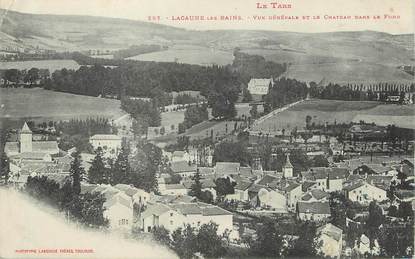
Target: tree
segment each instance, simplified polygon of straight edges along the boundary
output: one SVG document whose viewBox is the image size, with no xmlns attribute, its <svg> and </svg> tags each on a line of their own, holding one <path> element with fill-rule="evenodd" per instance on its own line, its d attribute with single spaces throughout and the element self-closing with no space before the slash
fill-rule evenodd
<svg viewBox="0 0 415 259">
<path fill-rule="evenodd" d="M 202 190 L 202 186 L 200 174 L 198 169 L 196 173 L 193 177 L 194 182 L 191 186 L 191 190 L 189 191 L 189 195 L 192 196 L 193 196 L 199 199 L 201 198 Z"/>
<path fill-rule="evenodd" d="M 81 191 L 81 181 L 83 178 L 85 172 L 83 167 L 81 167 L 81 158 L 79 152 L 77 152 L 73 154 L 74 159 L 71 163 L 70 171 L 70 175 L 72 179 L 72 190 L 75 195 L 79 195 Z"/>
<path fill-rule="evenodd" d="M 310 132 L 301 132 L 300 135 L 301 137 L 304 141 L 307 147 L 308 140 L 311 138 L 312 138 L 313 134 Z"/>
<path fill-rule="evenodd" d="M 297 227 L 299 231 L 298 236 L 300 237 L 294 241 L 294 245 L 289 249 L 289 256 L 297 257 L 302 258 L 309 258 L 316 257 L 318 253 L 318 249 L 320 248 L 320 244 L 318 243 L 317 228 L 316 223 L 309 221 L 305 221 L 307 222 L 303 222 Z"/>
<path fill-rule="evenodd" d="M 208 190 L 206 190 L 201 192 L 200 201 L 210 204 L 213 204 L 214 200 L 213 194 Z"/>
<path fill-rule="evenodd" d="M 152 144 L 145 144 L 142 148 L 138 146 L 135 155 L 131 157 L 129 162 L 130 168 L 124 183 L 131 184 L 138 188 L 144 189 L 148 192 L 157 192 L 158 190 L 156 175 L 161 165 L 162 156 L 161 149 Z"/>
<path fill-rule="evenodd" d="M 27 73 L 24 79 L 24 81 L 31 84 L 31 85 L 35 83 L 39 78 L 40 80 L 40 73 L 39 75 L 40 70 L 37 68 L 31 68 Z"/>
<path fill-rule="evenodd" d="M 338 226 L 343 229 L 346 229 L 346 219 L 349 218 L 354 218 L 355 212 L 353 209 L 353 205 L 352 202 L 345 197 L 344 194 L 336 192 L 331 192 L 333 193 L 330 193 L 329 201 L 331 214 L 331 223 L 334 225 Z"/>
<path fill-rule="evenodd" d="M 310 129 L 310 125 L 312 120 L 312 117 L 309 115 L 307 115 L 305 120 L 306 122 L 306 129 Z"/>
<path fill-rule="evenodd" d="M 205 105 L 200 105 L 202 106 L 196 105 L 194 105 L 187 108 L 184 115 L 184 122 L 183 122 L 186 129 L 191 127 L 196 124 L 197 124 L 206 120 L 208 120 L 208 115 L 207 106 Z"/>
<path fill-rule="evenodd" d="M 217 178 L 215 181 L 215 185 L 216 185 L 215 189 L 217 193 L 218 196 L 225 196 L 228 194 L 232 194 L 235 192 L 234 189 L 235 183 L 230 182 L 230 178 Z"/>
<path fill-rule="evenodd" d="M 0 178 L 2 178 L 4 179 L 4 183 L 7 184 L 8 182 L 9 177 L 10 173 L 10 163 L 8 158 L 5 152 L 2 152 L 0 159 Z"/>
<path fill-rule="evenodd" d="M 329 163 L 326 157 L 322 155 L 318 155 L 316 156 L 311 160 L 312 166 L 313 167 L 328 167 L 329 165 Z"/>
<path fill-rule="evenodd" d="M 187 225 L 183 228 L 179 228 L 172 232 L 172 246 L 173 248 L 179 256 L 181 258 L 186 258 L 184 259 L 190 258 L 188 259 L 193 258 L 198 249 L 197 241 L 197 237 L 195 233 L 195 229 L 189 225 Z"/>
<path fill-rule="evenodd" d="M 128 158 L 129 154 L 129 151 L 124 145 L 121 149 L 120 153 L 118 155 L 116 160 L 113 165 L 111 169 L 111 175 L 110 182 L 113 186 L 114 185 L 121 183 L 128 183 L 128 180 L 131 170 Z"/>
<path fill-rule="evenodd" d="M 156 226 L 158 227 L 153 227 L 152 231 L 153 237 L 159 243 L 168 247 L 171 245 L 171 241 L 169 231 L 163 226 Z"/>
<path fill-rule="evenodd" d="M 101 147 L 99 147 L 96 152 L 96 155 L 94 159 L 88 172 L 88 178 L 89 182 L 97 184 L 107 183 L 108 185 L 107 172 L 108 171 L 105 165 L 102 156 L 103 155 Z"/>
<path fill-rule="evenodd" d="M 243 92 L 243 97 L 242 102 L 251 102 L 252 100 L 252 96 L 248 89 L 244 89 Z"/>
<path fill-rule="evenodd" d="M 411 202 L 400 202 L 398 212 L 399 217 L 405 218 L 412 217 L 414 216 Z"/>
<path fill-rule="evenodd" d="M 249 240 L 250 253 L 255 256 L 274 257 L 278 257 L 282 256 L 282 252 L 284 241 L 282 236 L 276 223 L 271 219 L 265 218 L 262 224 L 256 224 L 256 239 Z"/>
<path fill-rule="evenodd" d="M 379 231 L 379 227 L 384 223 L 385 219 L 383 213 L 382 208 L 377 205 L 376 201 L 372 201 L 369 205 L 369 214 L 367 220 L 365 224 L 365 227 L 367 231 L 369 239 L 372 241 L 378 238 Z"/>
<path fill-rule="evenodd" d="M 251 117 L 255 119 L 258 115 L 257 105 L 255 104 L 253 104 L 250 110 L 250 113 Z"/>
<path fill-rule="evenodd" d="M 56 181 L 49 179 L 45 176 L 37 176 L 33 177 L 29 176 L 25 185 L 25 191 L 31 196 L 48 204 L 53 206 L 58 203 L 59 192 L 60 186 Z"/>
<path fill-rule="evenodd" d="M 198 251 L 206 257 L 209 258 L 218 258 L 224 256 L 226 253 L 226 249 L 224 241 L 222 240 L 224 237 L 217 234 L 218 229 L 218 225 L 212 222 L 204 224 L 199 228 L 197 236 Z"/>
<path fill-rule="evenodd" d="M 20 79 L 21 75 L 20 71 L 16 69 L 8 69 L 7 71 L 6 69 L 4 76 L 5 80 L 15 83 L 18 83 Z"/>
<path fill-rule="evenodd" d="M 214 162 L 238 162 L 242 165 L 246 166 L 250 164 L 251 158 L 251 157 L 249 153 L 246 148 L 246 146 L 239 142 L 222 142 L 216 146 L 214 151 L 213 158 Z"/>
<path fill-rule="evenodd" d="M 104 216 L 105 207 L 103 205 L 105 201 L 105 197 L 99 193 L 84 193 L 86 194 L 78 195 L 74 196 L 71 202 L 66 206 L 70 212 L 70 216 L 75 220 L 86 226 L 93 228 L 108 227 L 109 221 Z"/>
<path fill-rule="evenodd" d="M 162 150 L 158 147 L 151 143 L 146 143 L 142 148 L 142 150 L 146 156 L 151 165 L 155 166 L 153 167 L 157 167 L 161 164 L 162 156 Z"/>
<path fill-rule="evenodd" d="M 405 226 L 400 226 L 395 224 L 390 226 L 380 229 L 379 238 L 379 244 L 381 252 L 380 255 L 384 257 L 409 257 L 413 255 L 414 248 L 413 243 L 414 245 L 414 238 L 413 225 Z"/>
</svg>

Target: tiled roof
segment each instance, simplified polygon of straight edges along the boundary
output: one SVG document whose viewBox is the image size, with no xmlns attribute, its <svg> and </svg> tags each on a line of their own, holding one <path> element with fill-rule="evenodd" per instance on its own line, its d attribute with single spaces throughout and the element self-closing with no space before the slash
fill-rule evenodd
<svg viewBox="0 0 415 259">
<path fill-rule="evenodd" d="M 7 153 L 18 153 L 19 151 L 19 143 L 17 142 L 6 142 L 4 148 L 4 152 Z"/>
<path fill-rule="evenodd" d="M 315 168 L 310 168 L 309 172 L 303 172 L 301 173 L 303 177 L 304 178 L 309 181 L 315 181 L 321 179 L 325 179 L 328 177 L 331 179 L 346 179 L 349 174 L 349 172 L 347 168 L 332 167 L 331 168 L 321 167 L 313 167 Z"/>
<path fill-rule="evenodd" d="M 151 205 L 147 207 L 147 209 L 143 212 L 142 217 L 142 218 L 146 218 L 146 217 L 154 215 L 159 216 L 171 210 L 172 209 L 168 206 L 160 203 L 156 203 L 156 204 Z"/>
<path fill-rule="evenodd" d="M 138 189 L 133 186 L 132 186 L 125 184 L 118 184 L 114 186 L 117 189 L 122 191 L 126 194 L 131 197 L 135 195 L 139 190 L 140 189 Z"/>
<path fill-rule="evenodd" d="M 250 80 L 248 84 L 250 85 L 254 84 L 252 85 L 269 85 L 271 83 L 271 79 L 263 78 L 254 78 L 250 79 Z"/>
<path fill-rule="evenodd" d="M 107 208 L 108 208 L 118 203 L 123 205 L 127 207 L 132 209 L 132 202 L 130 198 L 124 194 L 120 193 L 118 193 L 109 198 L 107 198 L 107 200 L 103 205 Z"/>
<path fill-rule="evenodd" d="M 201 176 L 205 175 L 209 175 L 214 174 L 214 168 L 212 167 L 198 167 L 199 173 Z"/>
<path fill-rule="evenodd" d="M 20 132 L 21 133 L 27 133 L 31 134 L 32 132 L 28 126 L 26 122 L 25 122 Z"/>
<path fill-rule="evenodd" d="M 220 175 L 227 174 L 238 174 L 239 172 L 240 163 L 230 162 L 217 162 L 215 166 L 215 173 Z"/>
<path fill-rule="evenodd" d="M 12 159 L 14 157 L 19 158 L 25 160 L 23 159 L 32 160 L 42 160 L 49 154 L 38 152 L 24 152 L 26 153 L 21 153 L 17 155 L 13 156 L 12 155 Z"/>
<path fill-rule="evenodd" d="M 242 176 L 247 177 L 251 177 L 253 175 L 252 172 L 252 168 L 250 167 L 240 167 L 240 172 L 238 173 Z"/>
<path fill-rule="evenodd" d="M 257 193 L 263 188 L 268 189 L 270 189 L 263 185 L 253 184 L 252 184 L 248 189 L 249 192 L 253 193 Z"/>
<path fill-rule="evenodd" d="M 187 188 L 182 184 L 166 184 L 165 187 L 168 190 L 185 189 Z"/>
<path fill-rule="evenodd" d="M 371 184 L 377 185 L 378 184 L 387 185 L 385 186 L 390 186 L 393 178 L 393 176 L 377 175 L 369 175 L 368 177 L 367 175 L 366 181 Z"/>
<path fill-rule="evenodd" d="M 172 155 L 174 157 L 183 157 L 184 156 L 186 152 L 184 151 L 174 151 Z"/>
<path fill-rule="evenodd" d="M 207 188 L 215 188 L 216 186 L 215 182 L 210 178 L 206 179 L 201 179 L 202 189 Z M 182 184 L 186 187 L 184 188 L 190 189 L 191 187 L 194 183 L 194 181 L 186 181 Z"/>
<path fill-rule="evenodd" d="M 314 197 L 317 200 L 321 200 L 321 199 L 329 197 L 329 194 L 321 190 L 317 189 L 312 189 L 314 190 L 308 191 L 306 195 L 302 197 L 302 200 L 307 201 Z"/>
<path fill-rule="evenodd" d="M 90 140 L 121 140 L 121 137 L 117 136 L 119 135 L 111 134 L 97 134 L 90 137 Z"/>
<path fill-rule="evenodd" d="M 81 181 L 81 194 L 89 193 L 93 191 L 91 190 L 93 190 L 98 186 L 95 184 L 90 184 L 82 183 Z"/>
<path fill-rule="evenodd" d="M 328 202 L 302 202 L 300 201 L 296 204 L 298 204 L 298 209 L 299 213 L 303 213 L 320 214 L 330 214 L 330 207 Z"/>
<path fill-rule="evenodd" d="M 279 179 L 273 176 L 267 175 L 266 175 L 258 182 L 256 183 L 260 185 L 265 185 L 269 184 L 274 181 Z"/>
<path fill-rule="evenodd" d="M 208 206 L 203 208 L 202 209 L 202 214 L 205 216 L 225 215 L 232 215 L 232 213 L 221 208 L 217 206 Z"/>
<path fill-rule="evenodd" d="M 310 181 L 306 181 L 302 183 L 302 190 L 303 192 L 307 192 L 310 187 L 313 187 L 311 186 L 318 184 L 315 182 Z"/>
<path fill-rule="evenodd" d="M 342 188 L 344 189 L 342 190 L 351 191 L 357 188 L 364 186 L 366 184 L 362 181 L 356 181 L 358 182 L 354 182 L 349 185 L 348 185 Z"/>
<path fill-rule="evenodd" d="M 57 141 L 33 141 L 32 144 L 32 150 L 35 151 L 40 151 L 38 152 L 47 151 L 55 151 L 59 150 Z"/>
<path fill-rule="evenodd" d="M 293 166 L 290 161 L 289 155 L 287 153 L 286 161 L 284 165 L 285 168 L 293 168 Z"/>
<path fill-rule="evenodd" d="M 192 172 L 192 171 L 196 172 L 197 168 L 198 167 L 194 164 L 189 165 L 189 163 L 185 161 L 179 161 L 171 163 L 171 167 L 172 171 L 176 173 L 185 172 Z"/>
<path fill-rule="evenodd" d="M 281 189 L 284 191 L 285 191 L 289 192 L 295 189 L 299 186 L 301 185 L 301 184 L 293 182 L 291 182 L 285 187 Z"/>
<path fill-rule="evenodd" d="M 235 184 L 234 189 L 239 190 L 245 191 L 246 190 L 252 185 L 252 182 L 249 181 L 239 180 L 240 181 L 236 181 L 236 186 Z"/>
<path fill-rule="evenodd" d="M 344 232 L 339 228 L 330 223 L 329 223 L 324 226 L 321 227 L 316 231 L 322 234 L 324 234 L 332 238 L 337 241 L 340 241 L 342 236 L 342 232 Z"/>
<path fill-rule="evenodd" d="M 177 204 L 173 204 L 169 206 L 183 215 L 202 214 L 202 210 L 201 209 L 198 205 L 197 203 L 179 203 Z"/>
</svg>

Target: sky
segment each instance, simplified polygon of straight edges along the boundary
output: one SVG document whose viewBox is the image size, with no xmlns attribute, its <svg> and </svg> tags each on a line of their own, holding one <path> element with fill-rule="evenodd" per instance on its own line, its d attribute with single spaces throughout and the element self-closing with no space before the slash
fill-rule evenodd
<svg viewBox="0 0 415 259">
<path fill-rule="evenodd" d="M 99 16 L 130 19 L 144 21 L 149 21 L 148 16 L 160 16 L 160 20 L 154 22 L 183 28 L 199 30 L 220 29 L 246 29 L 309 32 L 352 31 L 370 30 L 387 32 L 393 34 L 414 33 L 415 22 L 414 15 L 415 1 L 411 0 L 285 0 L 278 1 L 272 0 L 145 0 L 0 0 L 0 8 L 7 9 L 28 13 L 45 14 L 62 14 Z M 242 20 L 234 21 L 211 21 L 205 20 L 210 16 L 233 16 L 240 15 Z M 171 18 L 179 16 L 204 16 L 205 21 L 181 21 Z M 272 1 L 281 4 L 291 5 L 291 9 L 270 9 Z M 298 20 L 287 19 L 283 20 L 270 20 L 268 16 L 299 16 Z M 324 19 L 328 16 L 351 16 L 351 19 Z M 257 2 L 268 5 L 266 10 L 257 8 Z M 255 20 L 254 15 L 265 16 L 267 20 Z M 355 16 L 369 16 L 371 19 L 356 19 Z M 303 20 L 301 16 L 310 16 L 310 20 Z M 374 15 L 378 15 L 381 19 L 373 19 Z M 312 19 L 313 16 L 320 16 L 320 19 Z M 399 16 L 399 19 L 390 19 L 393 16 Z M 384 19 L 387 14 L 388 19 Z"/>
</svg>

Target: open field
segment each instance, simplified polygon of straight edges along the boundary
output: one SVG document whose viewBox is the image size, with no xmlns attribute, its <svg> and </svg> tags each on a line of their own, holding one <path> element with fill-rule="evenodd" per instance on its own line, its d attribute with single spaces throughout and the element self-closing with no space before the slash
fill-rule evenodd
<svg viewBox="0 0 415 259">
<path fill-rule="evenodd" d="M 301 81 L 309 82 L 313 81 L 317 83 L 323 82 L 324 84 L 333 83 L 345 84 L 352 83 L 363 83 L 368 84 L 382 82 L 387 82 L 412 83 L 413 77 L 397 68 L 399 61 L 394 58 L 390 63 L 383 61 L 373 60 L 368 57 L 353 55 L 346 57 L 343 55 L 336 56 L 336 53 L 326 53 L 325 55 L 313 49 L 309 49 L 308 52 L 299 52 L 277 49 L 273 50 L 267 49 L 248 49 L 243 51 L 250 54 L 262 55 L 268 60 L 280 63 L 285 63 L 290 64 L 286 72 L 283 76 L 290 78 L 294 78 Z M 402 59 L 402 62 L 409 62 L 406 60 Z"/>
<path fill-rule="evenodd" d="M 32 68 L 47 69 L 52 73 L 56 70 L 59 70 L 64 68 L 68 69 L 72 69 L 77 70 L 80 66 L 78 63 L 73 60 L 38 60 L 36 61 L 22 61 L 4 62 L 0 62 L 0 68 L 1 70 L 6 69 L 17 69 L 21 70 L 25 69 L 28 70 Z"/>
<path fill-rule="evenodd" d="M 128 58 L 126 59 L 145 61 L 168 62 L 172 62 L 192 64 L 203 65 L 226 65 L 232 63 L 233 57 L 232 52 L 227 52 L 219 50 L 206 48 L 198 46 L 191 46 L 186 45 L 182 46 L 175 46 L 168 50 L 149 53 L 143 54 L 136 56 Z"/>
<path fill-rule="evenodd" d="M 171 112 L 165 112 L 161 113 L 161 126 L 167 126 L 176 125 L 184 121 L 184 111 L 175 111 Z"/>
<path fill-rule="evenodd" d="M 371 84 L 388 82 L 395 83 L 397 82 L 411 84 L 413 81 L 413 76 L 409 75 L 409 74 L 394 67 L 389 67 L 384 65 L 364 62 L 357 61 L 353 62 L 349 62 L 333 63 L 313 64 L 291 65 L 283 76 L 290 78 L 294 78 L 301 81 L 309 82 L 313 81 L 317 83 L 324 82 L 324 84 L 332 83 L 345 84 L 351 83 L 361 84 L 359 83 Z"/>
<path fill-rule="evenodd" d="M 32 89 L 16 88 L 0 88 L 0 118 L 16 119 L 19 118 L 39 118 L 61 120 L 75 118 L 98 117 L 117 118 L 125 113 L 120 108 L 120 104 L 119 100 L 108 99 L 93 97 L 77 95 L 67 93 L 57 92 L 36 88 Z"/>
<path fill-rule="evenodd" d="M 331 124 L 335 122 L 340 123 L 349 123 L 353 121 L 357 122 L 362 119 L 366 122 L 374 122 L 380 125 L 385 125 L 394 124 L 397 126 L 409 128 L 415 128 L 415 124 L 413 119 L 414 109 L 413 105 L 407 106 L 388 104 L 383 104 L 376 102 L 345 101 L 329 100 L 322 100 L 314 99 L 305 101 L 271 117 L 254 126 L 252 130 L 256 131 L 275 132 L 282 129 L 291 130 L 295 127 L 301 129 L 305 127 L 305 119 L 308 114 L 312 117 L 312 122 L 323 124 L 326 122 Z"/>
</svg>

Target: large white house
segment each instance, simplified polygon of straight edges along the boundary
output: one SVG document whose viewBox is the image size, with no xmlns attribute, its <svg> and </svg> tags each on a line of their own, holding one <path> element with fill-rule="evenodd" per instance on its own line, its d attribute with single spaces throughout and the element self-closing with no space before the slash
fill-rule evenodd
<svg viewBox="0 0 415 259">
<path fill-rule="evenodd" d="M 127 232 L 130 231 L 134 223 L 134 215 L 132 198 L 127 193 L 125 187 L 120 185 L 116 187 L 104 184 L 100 185 L 95 185 L 81 184 L 81 193 L 99 193 L 103 195 L 106 200 L 102 206 L 106 209 L 103 213 L 104 217 L 108 219 L 110 228 L 114 230 L 119 230 Z"/>
<path fill-rule="evenodd" d="M 319 244 L 321 241 L 321 247 L 319 248 L 319 252 L 320 252 L 325 256 L 332 258 L 340 258 L 342 250 L 342 230 L 339 228 L 330 223 L 327 224 L 317 229 L 317 232 L 320 234 L 319 239 Z"/>
<path fill-rule="evenodd" d="M 387 196 L 387 192 L 386 190 L 376 186 L 368 183 L 364 181 L 359 181 L 344 187 L 343 190 L 345 197 L 354 202 L 357 202 L 365 204 L 369 203 L 372 201 L 383 201 L 388 199 Z"/>
<path fill-rule="evenodd" d="M 89 140 L 91 144 L 94 149 L 98 149 L 100 147 L 103 151 L 105 155 L 113 157 L 116 157 L 121 148 L 122 138 L 114 134 L 97 134 L 92 136 Z"/>
<path fill-rule="evenodd" d="M 119 229 L 129 231 L 132 227 L 134 222 L 133 213 L 133 205 L 130 197 L 122 192 L 118 192 L 105 202 L 103 205 L 105 207 L 104 216 L 109 220 L 110 228 L 113 229 Z"/>
<path fill-rule="evenodd" d="M 141 214 L 141 227 L 144 232 L 150 232 L 153 227 L 162 226 L 171 232 L 188 224 L 193 227 L 198 227 L 202 225 L 211 222 L 218 224 L 218 234 L 222 234 L 226 229 L 231 230 L 233 229 L 233 214 L 217 206 L 198 202 L 192 202 L 190 203 L 178 203 L 168 204 L 156 203 L 150 206 Z"/>
<path fill-rule="evenodd" d="M 331 216 L 330 207 L 328 202 L 307 202 L 299 201 L 297 204 L 297 212 L 298 218 L 304 221 L 310 220 L 313 221 L 323 221 L 327 219 Z"/>
<path fill-rule="evenodd" d="M 248 88 L 247 88 L 250 93 L 254 95 L 264 95 L 268 94 L 270 86 L 271 87 L 273 87 L 274 83 L 272 78 L 270 79 L 257 79 L 253 78 L 249 81 L 248 86 Z"/>
</svg>

